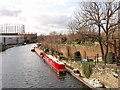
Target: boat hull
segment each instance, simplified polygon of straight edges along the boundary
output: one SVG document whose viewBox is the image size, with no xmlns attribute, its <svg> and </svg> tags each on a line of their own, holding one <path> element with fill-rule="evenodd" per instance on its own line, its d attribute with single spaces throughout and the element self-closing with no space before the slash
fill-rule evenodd
<svg viewBox="0 0 120 90">
<path fill-rule="evenodd" d="M 53 68 L 53 71 L 54 69 L 56 73 L 57 71 L 57 74 L 64 75 L 66 74 L 66 69 L 64 64 L 60 64 L 54 61 L 46 55 L 44 55 L 43 59 L 47 62 L 49 66 Z"/>
</svg>

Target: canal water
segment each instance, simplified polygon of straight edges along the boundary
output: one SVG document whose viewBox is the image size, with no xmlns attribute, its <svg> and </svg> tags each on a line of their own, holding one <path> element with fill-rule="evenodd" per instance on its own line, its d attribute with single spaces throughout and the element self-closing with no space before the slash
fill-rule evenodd
<svg viewBox="0 0 120 90">
<path fill-rule="evenodd" d="M 88 88 L 85 85 L 80 82 L 70 75 L 68 73 L 64 78 L 60 78 L 47 64 L 34 52 L 31 52 L 30 49 L 33 44 L 29 44 L 29 45 L 22 46 L 10 48 L 3 52 L 0 52 L 0 56 L 2 56 L 2 88 Z"/>
</svg>

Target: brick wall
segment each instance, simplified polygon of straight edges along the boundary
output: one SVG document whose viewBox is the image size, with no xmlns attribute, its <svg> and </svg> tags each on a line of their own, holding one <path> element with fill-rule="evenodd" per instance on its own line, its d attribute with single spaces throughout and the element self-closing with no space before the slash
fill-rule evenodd
<svg viewBox="0 0 120 90">
<path fill-rule="evenodd" d="M 85 52 L 87 57 L 88 56 L 90 58 L 94 58 L 96 54 L 99 54 L 101 57 L 101 52 L 99 46 L 95 46 L 91 47 L 87 46 L 71 46 L 61 45 L 57 44 L 59 45 L 51 44 L 44 44 L 43 46 L 50 48 L 56 49 L 55 50 L 63 53 L 63 55 L 73 57 L 74 56 L 74 52 L 79 51 L 81 54 L 82 58 L 85 58 Z"/>
<path fill-rule="evenodd" d="M 88 58 L 93 59 L 95 58 L 96 54 L 99 54 L 99 56 L 103 56 L 101 55 L 101 51 L 99 45 L 91 46 L 92 47 L 88 46 L 70 46 L 58 44 L 45 44 L 42 46 L 46 46 L 46 47 L 55 49 L 55 50 L 64 53 L 62 54 L 66 56 L 73 57 L 74 56 L 74 52 L 79 51 L 81 54 L 82 58 L 85 58 L 85 53 L 87 57 L 88 55 Z M 110 51 L 114 52 L 114 51 L 113 47 L 110 47 L 109 50 Z"/>
</svg>

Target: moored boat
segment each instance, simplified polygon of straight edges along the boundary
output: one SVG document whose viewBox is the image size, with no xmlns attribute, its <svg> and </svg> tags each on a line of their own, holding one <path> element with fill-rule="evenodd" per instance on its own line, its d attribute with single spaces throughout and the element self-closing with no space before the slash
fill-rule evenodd
<svg viewBox="0 0 120 90">
<path fill-rule="evenodd" d="M 35 48 L 33 47 L 32 46 L 31 51 L 35 51 Z"/>
<path fill-rule="evenodd" d="M 74 76 L 81 77 L 82 77 L 81 74 L 78 69 L 73 69 L 73 72 L 72 73 L 76 75 Z"/>
<path fill-rule="evenodd" d="M 94 78 L 90 80 L 90 82 L 93 86 L 97 88 L 101 88 L 105 86 L 98 80 L 99 79 Z"/>
<path fill-rule="evenodd" d="M 33 45 L 31 48 L 31 51 L 35 51 L 35 48 L 37 48 L 37 45 Z"/>
<path fill-rule="evenodd" d="M 39 55 L 37 56 L 40 56 L 42 59 L 44 55 L 44 51 L 38 48 L 35 48 L 35 52 Z"/>
<path fill-rule="evenodd" d="M 54 71 L 58 73 L 56 74 L 62 75 L 66 75 L 66 71 L 65 64 L 62 62 L 58 60 L 58 59 L 51 55 L 49 55 L 45 53 L 44 52 L 44 51 L 38 48 L 35 48 L 35 52 L 42 58 L 43 58 L 48 65 L 52 68 L 53 68 Z"/>
</svg>

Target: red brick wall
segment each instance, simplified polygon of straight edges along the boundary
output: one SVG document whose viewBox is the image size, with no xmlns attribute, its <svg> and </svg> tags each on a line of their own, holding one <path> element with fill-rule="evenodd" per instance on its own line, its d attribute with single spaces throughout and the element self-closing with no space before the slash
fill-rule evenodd
<svg viewBox="0 0 120 90">
<path fill-rule="evenodd" d="M 69 46 L 63 45 L 57 44 L 59 45 L 51 44 L 47 44 L 46 47 L 50 48 L 54 48 L 55 50 L 63 53 L 63 55 L 73 57 L 74 56 L 74 52 L 79 51 L 81 54 L 82 58 L 85 58 L 85 53 L 86 51 L 86 56 L 88 56 L 88 58 L 94 59 L 96 55 L 96 54 L 100 54 L 98 55 L 101 56 L 101 51 L 99 45 L 90 47 L 91 46 Z M 110 51 L 114 51 L 112 46 L 110 49 Z"/>
</svg>

